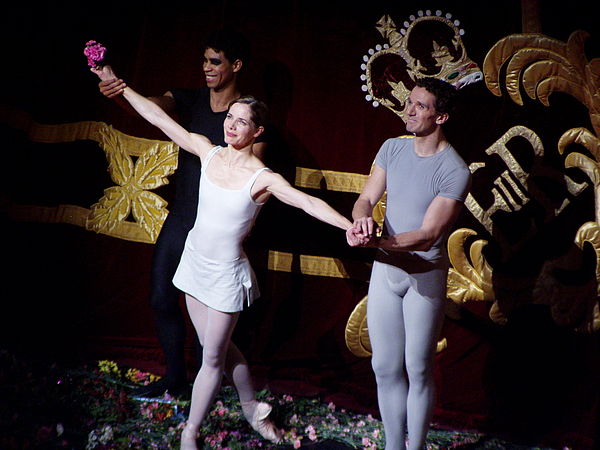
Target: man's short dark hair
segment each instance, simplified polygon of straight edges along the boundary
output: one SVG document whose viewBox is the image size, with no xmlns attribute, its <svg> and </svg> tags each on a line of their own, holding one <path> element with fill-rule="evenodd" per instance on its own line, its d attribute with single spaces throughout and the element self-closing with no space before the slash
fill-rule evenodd
<svg viewBox="0 0 600 450">
<path fill-rule="evenodd" d="M 425 77 L 416 79 L 416 86 L 424 88 L 436 97 L 435 106 L 436 112 L 442 114 L 446 113 L 450 114 L 455 106 L 458 96 L 457 89 L 449 83 L 445 81 L 432 77 Z"/>
<path fill-rule="evenodd" d="M 221 51 L 231 64 L 239 59 L 246 64 L 250 56 L 250 46 L 246 37 L 241 32 L 225 29 L 212 31 L 208 36 L 205 42 L 205 49 L 210 48 L 218 52 Z"/>
</svg>

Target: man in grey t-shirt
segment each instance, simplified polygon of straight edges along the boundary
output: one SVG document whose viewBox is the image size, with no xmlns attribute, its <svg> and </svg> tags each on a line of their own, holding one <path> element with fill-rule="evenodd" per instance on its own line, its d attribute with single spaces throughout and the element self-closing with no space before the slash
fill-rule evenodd
<svg viewBox="0 0 600 450">
<path fill-rule="evenodd" d="M 432 77 L 417 80 L 407 102 L 406 111 L 407 115 L 406 130 L 415 136 L 389 139 L 383 144 L 375 160 L 374 168 L 353 208 L 354 228 L 348 230 L 349 242 L 359 240 L 362 246 L 379 247 L 372 271 L 368 296 L 367 319 L 372 352 L 372 364 L 376 377 L 379 407 L 384 426 L 387 450 L 405 450 L 405 434 L 408 427 L 408 450 L 425 449 L 425 442 L 434 401 L 434 387 L 433 366 L 436 344 L 443 320 L 447 273 L 449 265 L 446 247 L 447 236 L 461 209 L 470 187 L 470 172 L 466 164 L 446 139 L 441 126 L 447 122 L 456 94 L 455 87 Z M 378 228 L 372 217 L 373 208 L 381 198 L 387 191 L 387 202 L 383 233 L 379 238 Z"/>
</svg>

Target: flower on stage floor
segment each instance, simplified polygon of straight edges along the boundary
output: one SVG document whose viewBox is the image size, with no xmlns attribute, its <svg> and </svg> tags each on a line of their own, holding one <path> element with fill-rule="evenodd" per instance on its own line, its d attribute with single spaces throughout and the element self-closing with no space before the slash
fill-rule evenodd
<svg viewBox="0 0 600 450">
<path fill-rule="evenodd" d="M 306 432 L 308 437 L 311 441 L 316 441 L 317 439 L 317 432 L 313 425 L 309 425 L 305 430 L 305 434 Z"/>
<path fill-rule="evenodd" d="M 161 377 L 148 372 L 143 372 L 137 369 L 129 368 L 125 374 L 125 378 L 133 383 L 147 385 L 150 383 L 157 381 L 161 379 Z"/>
<path fill-rule="evenodd" d="M 91 40 L 85 43 L 84 54 L 87 58 L 88 67 L 97 68 L 104 59 L 106 52 L 106 48 L 101 44 L 93 40 Z"/>
<path fill-rule="evenodd" d="M 33 444 L 38 448 L 79 448 L 88 450 L 131 449 L 145 450 L 150 449 L 164 450 L 179 448 L 182 429 L 185 425 L 188 402 L 166 395 L 160 398 L 144 399 L 129 396 L 129 391 L 136 386 L 132 380 L 142 381 L 135 373 L 120 367 L 113 361 L 101 361 L 78 368 L 62 368 L 55 365 L 50 370 L 27 364 L 0 350 L 0 366 L 7 367 L 16 388 L 6 390 L 5 399 L 17 413 L 3 417 L 16 432 L 14 448 L 29 448 Z M 327 400 L 303 397 L 297 393 L 280 395 L 266 390 L 257 392 L 257 400 L 270 402 L 273 407 L 271 418 L 284 432 L 283 442 L 277 445 L 267 441 L 254 431 L 243 416 L 236 390 L 231 386 L 224 386 L 217 395 L 216 400 L 200 429 L 202 449 L 229 450 L 249 449 L 274 450 L 281 448 L 299 448 L 320 443 L 337 442 L 353 449 L 372 450 L 385 448 L 383 424 L 372 416 L 348 412 Z M 427 449 L 434 450 L 471 447 L 485 438 L 486 448 L 507 448 L 503 442 L 476 432 L 452 431 L 432 427 L 427 435 Z M 22 392 L 32 392 L 31 397 L 23 397 Z M 41 372 L 34 375 L 34 368 Z"/>
<path fill-rule="evenodd" d="M 100 360 L 98 364 L 99 371 L 103 374 L 109 376 L 114 376 L 120 379 L 121 375 L 120 370 L 118 366 L 115 362 L 106 360 Z"/>
<path fill-rule="evenodd" d="M 166 419 L 174 416 L 175 412 L 173 406 L 168 403 L 155 401 L 153 402 L 143 402 L 140 406 L 140 412 L 142 416 L 153 421 L 162 422 Z"/>
<path fill-rule="evenodd" d="M 214 417 L 218 416 L 219 417 L 223 417 L 229 414 L 229 410 L 228 408 L 224 406 L 223 402 L 219 400 L 215 403 L 215 407 L 214 408 L 210 413 L 210 415 Z"/>
</svg>

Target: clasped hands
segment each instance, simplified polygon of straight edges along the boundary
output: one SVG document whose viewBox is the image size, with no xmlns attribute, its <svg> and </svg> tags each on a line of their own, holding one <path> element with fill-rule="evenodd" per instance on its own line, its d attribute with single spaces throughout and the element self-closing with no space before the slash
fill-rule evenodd
<svg viewBox="0 0 600 450">
<path fill-rule="evenodd" d="M 372 217 L 365 217 L 367 216 L 356 219 L 353 224 L 353 227 L 346 230 L 346 236 L 348 244 L 353 247 L 377 247 L 379 241 L 378 234 L 381 230 Z"/>
<path fill-rule="evenodd" d="M 109 99 L 122 94 L 127 85 L 122 79 L 117 78 L 111 66 L 107 65 L 89 69 L 100 78 L 99 87 L 101 93 Z"/>
</svg>

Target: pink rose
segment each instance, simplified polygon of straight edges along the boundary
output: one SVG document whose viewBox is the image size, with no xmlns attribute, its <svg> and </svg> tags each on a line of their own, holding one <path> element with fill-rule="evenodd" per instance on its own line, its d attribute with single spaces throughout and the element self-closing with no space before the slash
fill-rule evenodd
<svg viewBox="0 0 600 450">
<path fill-rule="evenodd" d="M 89 40 L 91 41 L 86 42 L 86 46 L 83 53 L 87 58 L 87 62 L 89 67 L 97 68 L 99 64 L 103 61 L 106 53 L 106 48 L 99 43 L 93 40 Z"/>
</svg>

